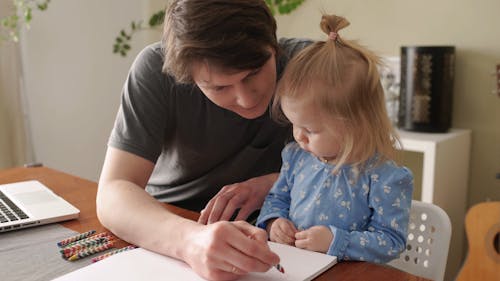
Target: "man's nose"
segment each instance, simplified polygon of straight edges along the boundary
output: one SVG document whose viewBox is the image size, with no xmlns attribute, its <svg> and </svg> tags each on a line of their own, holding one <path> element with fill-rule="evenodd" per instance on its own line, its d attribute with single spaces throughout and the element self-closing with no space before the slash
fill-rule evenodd
<svg viewBox="0 0 500 281">
<path fill-rule="evenodd" d="M 240 85 L 236 87 L 235 88 L 236 104 L 241 107 L 244 108 L 251 108 L 255 106 L 256 105 L 257 93 L 248 87 L 244 85 Z"/>
</svg>

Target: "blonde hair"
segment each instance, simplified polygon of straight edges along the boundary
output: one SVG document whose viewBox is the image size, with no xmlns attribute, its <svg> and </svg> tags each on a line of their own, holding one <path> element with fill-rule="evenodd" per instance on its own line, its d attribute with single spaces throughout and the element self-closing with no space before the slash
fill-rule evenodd
<svg viewBox="0 0 500 281">
<path fill-rule="evenodd" d="M 281 109 L 281 99 L 285 97 L 294 99 L 301 98 L 312 98 L 313 103 L 325 117 L 343 121 L 345 129 L 342 146 L 337 163 L 337 168 L 348 161 L 352 164 L 362 167 L 373 155 L 377 155 L 377 165 L 387 160 L 396 160 L 396 144 L 399 140 L 386 112 L 384 94 L 377 67 L 381 63 L 379 57 L 354 41 L 345 40 L 338 35 L 338 31 L 346 27 L 350 24 L 345 18 L 334 15 L 323 15 L 321 20 L 320 27 L 330 37 L 325 41 L 318 41 L 305 48 L 290 60 L 278 85 L 272 107 L 273 117 L 279 121 L 287 121 Z"/>
</svg>

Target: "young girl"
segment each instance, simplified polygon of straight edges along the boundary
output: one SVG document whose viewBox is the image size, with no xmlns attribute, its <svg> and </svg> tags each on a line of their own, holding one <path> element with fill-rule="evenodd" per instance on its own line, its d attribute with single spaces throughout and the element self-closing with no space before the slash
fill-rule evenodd
<svg viewBox="0 0 500 281">
<path fill-rule="evenodd" d="M 293 135 L 296 141 L 287 145 L 282 152 L 282 166 L 280 176 L 266 198 L 257 222 L 258 226 L 267 230 L 270 240 L 336 256 L 341 260 L 357 260 L 384 263 L 398 257 L 405 247 L 413 185 L 412 173 L 406 168 L 399 166 L 394 162 L 396 136 L 386 112 L 383 92 L 377 71 L 378 57 L 354 42 L 343 39 L 337 32 L 350 24 L 344 18 L 332 15 L 323 15 L 320 27 L 330 38 L 324 42 L 317 42 L 304 49 L 290 61 L 279 83 L 272 110 L 280 121 L 286 119 L 293 124 Z"/>
</svg>

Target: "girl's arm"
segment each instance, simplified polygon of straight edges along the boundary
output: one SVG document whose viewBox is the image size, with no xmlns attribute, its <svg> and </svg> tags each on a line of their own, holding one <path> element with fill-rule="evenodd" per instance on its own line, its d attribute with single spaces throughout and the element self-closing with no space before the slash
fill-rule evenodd
<svg viewBox="0 0 500 281">
<path fill-rule="evenodd" d="M 291 146 L 287 145 L 282 152 L 282 165 L 278 179 L 276 181 L 266 197 L 261 209 L 259 217 L 257 219 L 256 225 L 261 228 L 266 229 L 269 220 L 275 218 L 282 218 L 289 219 L 289 213 L 291 201 L 291 190 L 293 185 L 293 181 L 289 175 L 293 167 L 290 166 L 291 161 L 290 160 Z"/>
<path fill-rule="evenodd" d="M 259 217 L 257 219 L 256 225 L 261 228 L 266 229 L 268 221 L 275 218 L 284 218 L 288 219 L 291 200 L 290 193 L 290 189 L 288 186 L 285 173 L 280 173 L 278 179 L 271 189 L 264 202 L 261 209 Z"/>
<path fill-rule="evenodd" d="M 329 248 L 327 253 L 338 257 L 344 260 L 357 260 L 384 263 L 396 258 L 406 247 L 407 230 L 413 190 L 413 178 L 410 171 L 405 168 L 400 168 L 395 171 L 390 172 L 380 176 L 377 180 L 372 180 L 368 197 L 368 201 L 369 206 L 373 211 L 365 231 L 352 231 L 337 228 L 333 226 L 329 226 L 334 238 Z"/>
</svg>

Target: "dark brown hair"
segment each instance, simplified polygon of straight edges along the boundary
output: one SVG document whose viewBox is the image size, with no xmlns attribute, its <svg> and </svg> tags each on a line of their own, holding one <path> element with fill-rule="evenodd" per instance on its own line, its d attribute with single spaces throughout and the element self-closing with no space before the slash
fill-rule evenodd
<svg viewBox="0 0 500 281">
<path fill-rule="evenodd" d="M 344 144 L 337 164 L 338 168 L 348 160 L 353 164 L 361 166 L 374 155 L 378 155 L 378 163 L 389 159 L 396 160 L 396 153 L 395 144 L 400 141 L 386 113 L 384 94 L 377 67 L 380 63 L 379 57 L 354 41 L 344 39 L 338 34 L 340 30 L 348 26 L 349 22 L 343 17 L 332 15 L 323 15 L 320 24 L 322 31 L 328 35 L 330 39 L 316 42 L 305 48 L 289 62 L 282 77 L 279 81 L 272 109 L 274 117 L 281 121 L 286 118 L 281 111 L 280 102 L 283 97 L 298 99 L 312 99 L 319 113 L 331 120 L 341 120 L 347 129 L 343 138 Z"/>
<path fill-rule="evenodd" d="M 163 67 L 163 71 L 173 76 L 178 82 L 187 83 L 192 82 L 191 69 L 192 63 L 204 61 L 226 70 L 246 70 L 259 68 L 267 61 L 272 54 L 269 48 L 279 51 L 276 35 L 276 22 L 264 0 L 174 0 L 166 10 L 162 43 L 164 50 L 165 59 Z"/>
</svg>

